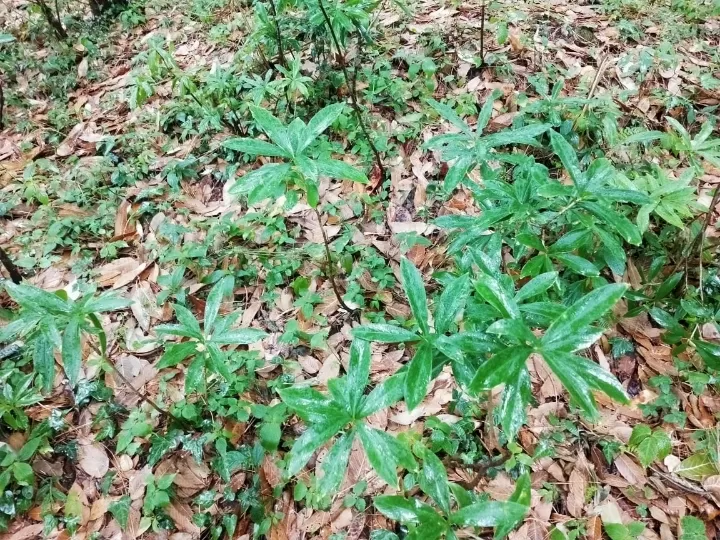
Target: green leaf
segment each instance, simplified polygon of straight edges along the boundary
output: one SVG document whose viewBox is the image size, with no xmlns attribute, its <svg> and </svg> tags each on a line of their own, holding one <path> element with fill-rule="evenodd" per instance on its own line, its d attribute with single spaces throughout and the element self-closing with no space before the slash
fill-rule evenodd
<svg viewBox="0 0 720 540">
<path fill-rule="evenodd" d="M 156 365 L 156 369 L 161 369 L 175 366 L 194 354 L 196 354 L 198 342 L 192 341 L 186 342 L 172 344 L 167 347 L 163 355 Z"/>
<path fill-rule="evenodd" d="M 373 503 L 376 509 L 391 520 L 404 524 L 415 524 L 428 519 L 435 519 L 440 518 L 432 507 L 416 498 L 408 499 L 398 495 L 384 495 L 373 498 Z"/>
<path fill-rule="evenodd" d="M 253 191 L 262 186 L 266 186 L 275 182 L 279 182 L 286 178 L 292 168 L 290 164 L 282 163 L 269 163 L 247 173 L 243 176 L 237 179 L 235 183 L 230 187 L 230 193 L 234 195 L 245 195 Z"/>
<path fill-rule="evenodd" d="M 262 424 L 261 428 L 259 429 L 258 434 L 261 445 L 267 452 L 274 452 L 278 447 L 282 433 L 280 424 L 273 422 L 267 422 Z"/>
<path fill-rule="evenodd" d="M 354 338 L 370 341 L 385 343 L 398 343 L 418 341 L 421 337 L 410 331 L 394 325 L 379 323 L 381 324 L 368 324 L 359 326 L 352 329 L 352 334 Z"/>
<path fill-rule="evenodd" d="M 34 481 L 34 473 L 32 467 L 27 463 L 17 461 L 13 464 L 12 468 L 14 477 L 17 483 L 22 486 L 31 486 Z"/>
<path fill-rule="evenodd" d="M 15 41 L 15 40 L 14 36 L 8 33 L 0 33 L 0 44 L 9 43 Z"/>
<path fill-rule="evenodd" d="M 576 187 L 581 190 L 586 182 L 585 176 L 582 172 L 575 151 L 563 136 L 551 129 L 549 132 L 553 151 L 560 159 L 563 165 Z"/>
<path fill-rule="evenodd" d="M 361 408 L 365 388 L 368 384 L 371 362 L 371 350 L 369 342 L 359 339 L 354 339 L 350 348 L 350 353 L 346 387 L 348 395 L 347 401 L 350 405 L 350 414 L 356 416 Z"/>
<path fill-rule="evenodd" d="M 432 348 L 429 343 L 423 342 L 417 349 L 408 366 L 407 374 L 405 380 L 405 400 L 409 411 L 412 410 L 420 404 L 426 395 L 432 374 Z"/>
<path fill-rule="evenodd" d="M 125 495 L 112 502 L 108 506 L 108 510 L 117 521 L 120 526 L 123 530 L 127 528 L 129 516 L 129 512 L 131 503 L 131 499 L 129 495 Z"/>
<path fill-rule="evenodd" d="M 320 493 L 325 496 L 334 494 L 341 486 L 346 470 L 355 433 L 354 431 L 350 431 L 341 435 L 329 451 L 322 464 L 323 475 L 319 482 Z"/>
<path fill-rule="evenodd" d="M 608 312 L 623 295 L 627 289 L 627 284 L 610 284 L 594 290 L 583 297 L 563 312 L 552 324 L 548 329 L 542 339 L 542 345 L 544 350 L 554 349 L 572 351 L 587 345 L 583 339 L 587 334 L 587 330 L 590 324 L 598 319 Z"/>
<path fill-rule="evenodd" d="M 510 524 L 517 524 L 527 514 L 528 506 L 514 502 L 507 502 L 489 501 L 476 503 L 463 508 L 451 515 L 450 520 L 453 524 L 465 527 L 469 526 L 476 527 L 496 527 L 501 526 L 504 530 Z"/>
<path fill-rule="evenodd" d="M 557 272 L 548 272 L 539 275 L 533 278 L 524 285 L 516 294 L 514 299 L 516 303 L 520 303 L 526 300 L 545 293 L 550 287 L 556 283 L 558 275 Z"/>
<path fill-rule="evenodd" d="M 290 141 L 287 128 L 276 118 L 269 112 L 263 108 L 250 105 L 249 109 L 252 115 L 258 125 L 271 139 L 278 146 L 292 155 L 294 154 L 294 148 Z"/>
<path fill-rule="evenodd" d="M 55 373 L 55 367 L 54 348 L 52 339 L 45 331 L 41 331 L 33 342 L 33 365 L 35 372 L 39 374 L 41 378 L 44 392 L 48 392 L 52 389 Z"/>
<path fill-rule="evenodd" d="M 330 126 L 342 113 L 345 108 L 345 103 L 338 103 L 329 105 L 318 111 L 308 123 L 304 134 L 305 136 L 298 148 L 298 152 L 302 152 L 306 148 Z"/>
<path fill-rule="evenodd" d="M 204 315 L 204 332 L 207 336 L 211 333 L 215 320 L 219 312 L 219 308 L 225 295 L 232 294 L 234 286 L 234 280 L 233 276 L 225 276 L 215 284 L 208 295 L 205 306 Z"/>
<path fill-rule="evenodd" d="M 488 147 L 492 148 L 510 145 L 519 145 L 540 146 L 536 138 L 537 137 L 552 127 L 547 124 L 535 124 L 519 128 L 506 130 L 486 136 L 482 138 L 482 143 Z"/>
<path fill-rule="evenodd" d="M 483 273 L 475 284 L 475 288 L 478 294 L 489 304 L 502 314 L 504 318 L 520 318 L 520 311 L 515 301 L 500 283 L 495 278 Z"/>
<path fill-rule="evenodd" d="M 577 274 L 588 277 L 596 277 L 600 275 L 600 271 L 593 263 L 582 257 L 568 253 L 561 255 L 555 255 L 556 260 L 569 269 Z"/>
<path fill-rule="evenodd" d="M 493 90 L 484 103 L 477 118 L 476 131 L 479 135 L 485 128 L 490 120 L 493 110 L 494 101 L 498 99 L 503 94 L 498 90 Z M 487 138 L 483 138 L 484 141 Z"/>
<path fill-rule="evenodd" d="M 468 172 L 473 165 L 473 160 L 472 156 L 461 156 L 449 168 L 444 180 L 443 189 L 448 194 L 452 193 L 458 185 L 466 179 Z"/>
<path fill-rule="evenodd" d="M 381 478 L 391 486 L 397 486 L 397 469 L 400 464 L 408 468 L 414 467 L 414 460 L 409 450 L 405 445 L 392 436 L 382 431 L 360 424 L 358 428 L 358 434 L 370 463 Z"/>
<path fill-rule="evenodd" d="M 706 528 L 703 521 L 693 516 L 683 516 L 680 521 L 681 533 L 680 540 L 707 540 Z"/>
<path fill-rule="evenodd" d="M 399 401 L 403 397 L 405 388 L 405 372 L 392 375 L 374 388 L 364 399 L 360 410 L 356 416 L 361 418 L 369 416 L 380 410 L 390 406 Z"/>
<path fill-rule="evenodd" d="M 72 388 L 77 385 L 80 373 L 82 360 L 81 341 L 80 323 L 77 317 L 72 317 L 69 321 L 62 335 L 62 355 L 63 367 Z"/>
<path fill-rule="evenodd" d="M 672 442 L 668 434 L 660 429 L 653 431 L 647 426 L 643 424 L 639 424 L 634 427 L 628 444 L 640 461 L 643 467 L 647 467 L 656 460 L 661 460 L 670 454 L 672 447 Z"/>
<path fill-rule="evenodd" d="M 589 211 L 605 223 L 604 224 L 612 228 L 630 244 L 639 246 L 642 242 L 642 237 L 639 230 L 635 224 L 634 224 L 624 216 L 613 210 L 600 204 L 593 202 L 584 202 L 579 205 Z"/>
<path fill-rule="evenodd" d="M 219 345 L 230 344 L 248 345 L 258 342 L 265 338 L 268 334 L 261 330 L 253 328 L 236 328 L 228 331 L 219 333 L 211 336 L 211 341 Z"/>
<path fill-rule="evenodd" d="M 427 299 L 422 276 L 419 271 L 407 258 L 403 257 L 400 263 L 400 269 L 403 287 L 408 298 L 412 312 L 421 331 L 425 335 L 429 334 L 428 312 Z"/>
<path fill-rule="evenodd" d="M 292 157 L 290 153 L 276 145 L 259 139 L 245 138 L 232 138 L 224 141 L 223 146 L 228 149 L 246 154 L 273 157 L 280 157 L 287 158 Z"/>
<path fill-rule="evenodd" d="M 526 408 L 532 398 L 529 372 L 525 369 L 520 369 L 514 379 L 506 382 L 503 391 L 500 403 L 496 413 L 499 419 L 502 430 L 508 441 L 513 441 L 521 427 L 527 421 Z"/>
<path fill-rule="evenodd" d="M 720 472 L 716 463 L 707 452 L 698 452 L 683 460 L 677 468 L 672 472 L 680 476 L 694 481 L 701 482 L 707 478 L 716 475 Z"/>
<path fill-rule="evenodd" d="M 468 274 L 464 274 L 454 279 L 449 285 L 447 285 L 437 301 L 434 316 L 434 321 L 436 333 L 443 334 L 447 332 L 463 310 L 465 306 L 470 290 L 470 280 Z"/>
<path fill-rule="evenodd" d="M 628 399 L 622 386 L 613 375 L 596 364 L 584 358 L 558 350 L 543 350 L 542 355 L 548 365 L 561 382 L 570 395 L 571 399 L 589 418 L 593 419 L 597 417 L 597 408 L 592 394 L 592 390 L 600 390 L 613 399 L 622 403 L 627 403 Z"/>
<path fill-rule="evenodd" d="M 472 132 L 470 128 L 455 111 L 453 108 L 445 104 L 439 102 L 433 99 L 426 99 L 427 103 L 431 105 L 442 117 L 463 133 L 470 135 Z"/>
<path fill-rule="evenodd" d="M 185 376 L 185 389 L 186 393 L 191 394 L 196 393 L 201 394 L 205 393 L 205 355 L 198 355 L 189 363 Z"/>
<path fill-rule="evenodd" d="M 287 474 L 294 477 L 305 465 L 315 451 L 343 428 L 350 420 L 349 416 L 342 410 L 330 409 L 325 413 L 324 423 L 314 423 L 308 426 L 308 428 L 296 441 L 287 457 Z"/>
<path fill-rule="evenodd" d="M 692 345 L 694 345 L 697 353 L 702 358 L 706 365 L 708 367 L 715 370 L 720 370 L 720 345 L 699 340 L 692 340 Z"/>
<path fill-rule="evenodd" d="M 423 447 L 421 457 L 423 462 L 418 481 L 423 492 L 430 496 L 445 514 L 450 513 L 450 497 L 449 484 L 446 470 L 441 461 L 430 449 Z"/>
<path fill-rule="evenodd" d="M 526 347 L 511 347 L 502 350 L 481 365 L 476 374 L 470 386 L 471 392 L 478 393 L 484 390 L 490 390 L 501 384 L 511 382 L 520 377 L 521 370 L 525 370 L 525 364 L 533 349 Z"/>
<path fill-rule="evenodd" d="M 198 322 L 194 315 L 188 309 L 181 305 L 177 304 L 173 304 L 173 308 L 176 316 L 179 322 L 188 332 L 193 337 L 202 338 L 203 335 Z"/>
<path fill-rule="evenodd" d="M 590 231 L 587 229 L 577 229 L 567 233 L 558 239 L 548 250 L 549 253 L 558 254 L 574 251 L 586 244 L 590 236 Z"/>
<path fill-rule="evenodd" d="M 278 393 L 285 404 L 294 411 L 305 421 L 314 423 L 322 421 L 325 415 L 337 408 L 333 400 L 314 389 L 307 387 L 297 386 L 278 390 Z"/>
<path fill-rule="evenodd" d="M 681 280 L 684 275 L 684 272 L 677 272 L 665 279 L 655 292 L 654 299 L 656 301 L 660 300 L 668 296 L 675 288 Z"/>
<path fill-rule="evenodd" d="M 325 176 L 332 178 L 349 180 L 364 184 L 368 183 L 368 178 L 363 172 L 347 163 L 343 161 L 325 158 L 322 158 L 315 161 L 317 168 L 319 174 Z"/>
<path fill-rule="evenodd" d="M 59 314 L 69 314 L 72 310 L 72 304 L 63 300 L 57 295 L 33 286 L 22 284 L 6 283 L 5 286 L 8 293 L 15 301 L 23 307 L 32 311 L 39 307 L 44 310 Z"/>
</svg>

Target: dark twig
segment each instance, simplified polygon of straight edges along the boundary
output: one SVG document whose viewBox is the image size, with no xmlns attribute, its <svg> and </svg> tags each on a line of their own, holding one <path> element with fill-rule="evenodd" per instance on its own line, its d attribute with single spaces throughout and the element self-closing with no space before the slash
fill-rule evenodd
<svg viewBox="0 0 720 540">
<path fill-rule="evenodd" d="M 5 267 L 8 272 L 13 283 L 20 284 L 22 280 L 22 276 L 21 274 L 6 252 L 0 247 L 0 263 Z"/>
<path fill-rule="evenodd" d="M 350 308 L 343 300 L 335 279 L 335 271 L 327 235 L 322 225 L 321 215 L 317 207 L 314 209 L 322 235 L 326 254 L 327 275 L 334 293 L 338 301 L 339 305 L 349 313 L 354 316 L 359 315 L 359 310 Z"/>
<path fill-rule="evenodd" d="M 500 455 L 492 458 L 486 462 L 468 464 L 454 458 L 450 457 L 445 460 L 446 467 L 453 467 L 473 470 L 476 474 L 470 482 L 463 482 L 462 485 L 467 489 L 471 490 L 475 489 L 480 482 L 486 475 L 488 470 L 494 467 L 501 465 L 505 460 L 505 456 Z"/>
<path fill-rule="evenodd" d="M 284 49 L 282 41 L 282 37 L 278 15 L 275 4 L 274 0 L 268 0 L 270 6 L 276 29 L 277 39 L 277 43 L 279 59 L 278 60 L 281 67 L 286 68 L 285 57 Z"/>
<path fill-rule="evenodd" d="M 58 38 L 63 40 L 67 38 L 67 33 L 60 20 L 56 18 L 51 9 L 44 0 L 33 0 L 40 9 L 43 15 L 48 23 L 52 28 L 56 34 Z"/>
<path fill-rule="evenodd" d="M 4 95 L 2 83 L 0 81 L 0 130 L 4 129 Z"/>
<path fill-rule="evenodd" d="M 330 33 L 333 42 L 337 50 L 340 66 L 350 93 L 351 104 L 362 132 L 367 140 L 372 152 L 374 156 L 375 162 L 380 171 L 381 177 L 385 178 L 385 169 L 380 154 L 371 138 L 368 130 L 365 125 L 356 95 L 354 79 L 350 77 L 347 67 L 344 51 L 342 49 L 322 0 L 318 0 L 318 4 L 323 16 L 326 25 Z"/>
<path fill-rule="evenodd" d="M 482 1 L 481 8 L 481 16 L 480 39 L 480 54 L 481 66 L 484 66 L 485 62 L 484 55 L 484 41 L 485 19 L 485 13 L 486 7 L 485 0 Z"/>
</svg>

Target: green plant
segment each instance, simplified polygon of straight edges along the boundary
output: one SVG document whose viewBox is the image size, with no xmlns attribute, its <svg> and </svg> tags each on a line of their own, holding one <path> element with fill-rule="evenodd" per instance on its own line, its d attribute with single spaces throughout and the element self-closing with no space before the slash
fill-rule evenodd
<svg viewBox="0 0 720 540">
<path fill-rule="evenodd" d="M 186 392 L 204 394 L 206 389 L 207 372 L 217 374 L 228 381 L 232 381 L 232 375 L 228 367 L 227 353 L 222 350 L 223 346 L 232 344 L 243 345 L 254 343 L 263 339 L 267 334 L 257 329 L 249 328 L 233 328 L 240 314 L 235 312 L 226 317 L 219 316 L 220 305 L 224 297 L 233 293 L 234 279 L 230 276 L 226 276 L 216 283 L 211 290 L 206 301 L 203 325 L 202 329 L 194 316 L 184 305 L 172 304 L 179 324 L 165 324 L 156 327 L 157 334 L 185 338 L 189 340 L 169 345 L 157 365 L 158 369 L 175 366 L 188 359 L 192 359 L 188 365 L 185 380 Z"/>
<path fill-rule="evenodd" d="M 550 126 L 545 124 L 537 124 L 486 135 L 483 132 L 490 120 L 493 109 L 493 104 L 498 95 L 495 91 L 485 103 L 479 113 L 476 126 L 474 130 L 450 107 L 434 100 L 427 100 L 439 114 L 453 125 L 461 133 L 446 134 L 435 136 L 425 143 L 425 147 L 441 151 L 443 160 L 454 162 L 447 172 L 444 183 L 444 191 L 449 194 L 462 182 L 466 181 L 467 174 L 478 166 L 487 168 L 489 161 L 496 160 L 503 162 L 517 163 L 521 156 L 495 151 L 496 148 L 518 145 L 538 146 L 536 138 L 548 130 Z"/>
<path fill-rule="evenodd" d="M 21 307 L 16 319 L 0 330 L 0 342 L 23 339 L 32 355 L 35 372 L 40 375 L 45 390 L 52 388 L 55 372 L 54 350 L 62 350 L 63 369 L 72 387 L 76 387 L 80 379 L 82 364 L 82 338 L 84 334 L 96 335 L 103 355 L 106 349 L 106 337 L 97 314 L 118 310 L 129 306 L 130 302 L 107 292 L 97 296 L 91 291 L 74 300 L 63 290 L 51 293 L 29 285 L 7 283 L 6 288 L 8 293 Z"/>
<path fill-rule="evenodd" d="M 345 104 L 334 104 L 321 109 L 307 124 L 297 118 L 286 127 L 265 109 L 252 106 L 250 111 L 257 124 L 271 139 L 272 143 L 260 139 L 232 138 L 227 140 L 222 144 L 228 149 L 245 154 L 278 157 L 289 162 L 267 164 L 242 176 L 230 190 L 236 195 L 248 195 L 248 203 L 252 205 L 268 198 L 276 199 L 284 195 L 288 198 L 287 206 L 292 206 L 297 199 L 293 186 L 306 194 L 308 202 L 312 207 L 317 207 L 319 200 L 319 176 L 326 176 L 366 183 L 367 179 L 363 173 L 343 161 L 322 156 L 314 158 L 310 157 L 313 145 L 324 131 L 340 116 L 345 108 Z"/>
</svg>

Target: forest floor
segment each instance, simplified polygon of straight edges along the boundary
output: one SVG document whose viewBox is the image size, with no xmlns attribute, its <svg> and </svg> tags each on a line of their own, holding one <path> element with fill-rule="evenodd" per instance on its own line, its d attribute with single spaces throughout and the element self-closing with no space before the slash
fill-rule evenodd
<svg viewBox="0 0 720 540">
<path fill-rule="evenodd" d="M 284 384 L 306 381 L 321 389 L 346 370 L 354 317 L 339 303 L 329 278 L 333 274 L 347 305 L 363 309 L 363 321 L 408 320 L 413 314 L 401 286 L 400 257 L 407 256 L 436 291 L 434 277 L 451 266 L 447 234 L 432 222 L 437 216 L 481 214 L 473 189 L 463 184 L 446 197 L 441 187 L 449 169 L 438 153 L 423 146 L 431 137 L 452 130 L 449 122 L 429 112 L 428 98 L 451 104 L 461 116 L 472 118 L 493 92 L 499 90 L 486 132 L 509 129 L 530 102 L 546 99 L 548 123 L 594 142 L 622 168 L 639 159 L 621 141 L 643 130 L 669 133 L 668 115 L 695 132 L 720 106 L 720 18 L 702 3 L 630 0 L 457 3 L 424 0 L 404 7 L 384 1 L 371 15 L 373 42 L 362 52 L 350 44 L 346 59 L 383 161 L 384 177 L 348 107 L 341 138 L 326 142 L 328 150 L 347 149 L 346 161 L 366 170 L 369 184 L 320 178 L 320 215 L 303 200 L 290 207 L 262 202 L 250 207 L 229 189 L 255 162 L 234 162 L 221 143 L 233 135 L 224 123 L 240 88 L 243 122 L 249 122 L 248 103 L 283 102 L 275 112 L 310 119 L 303 103 L 350 98 L 340 70 L 328 77 L 312 45 L 298 45 L 300 23 L 289 21 L 288 66 L 285 77 L 262 67 L 274 42 L 266 36 L 267 15 L 233 0 L 190 0 L 182 6 L 163 1 L 132 5 L 109 26 L 67 17 L 69 40 L 59 45 L 25 0 L 5 0 L 0 6 L 0 77 L 5 93 L 4 130 L 0 132 L 0 241 L 29 283 L 46 290 L 114 291 L 133 305 L 101 316 L 115 370 L 104 368 L 90 339 L 83 341 L 82 383 L 74 393 L 59 368 L 49 391 L 33 393 L 14 425 L 0 427 L 1 440 L 17 451 L 30 439 L 33 427 L 47 420 L 65 423 L 45 443 L 53 449 L 33 457 L 34 493 L 9 521 L 3 540 L 36 538 L 174 538 L 264 535 L 272 540 L 312 538 L 379 538 L 378 530 L 403 532 L 372 507 L 372 496 L 391 492 L 356 444 L 341 488 L 324 511 L 309 503 L 308 487 L 319 453 L 296 482 L 283 478 L 281 461 L 302 428 L 273 391 Z M 539 357 L 528 360 L 533 398 L 515 443 L 506 444 L 490 413 L 498 389 L 480 407 L 487 416 L 464 408 L 455 379 L 443 370 L 420 405 L 409 411 L 402 401 L 369 417 L 370 426 L 393 434 L 410 431 L 430 433 L 437 450 L 468 459 L 444 461 L 449 479 L 503 501 L 514 491 L 518 463 L 532 471 L 532 510 L 510 539 L 589 538 L 695 539 L 686 515 L 701 518 L 708 538 L 720 537 L 719 412 L 716 372 L 702 369 L 690 353 L 665 342 L 661 327 L 644 312 L 616 320 L 586 355 L 614 374 L 632 399 L 626 405 L 596 394 L 599 417 L 591 423 L 572 407 L 562 383 Z M 164 345 L 154 328 L 175 319 L 172 303 L 182 303 L 201 319 L 211 285 L 229 273 L 235 277 L 234 297 L 220 306 L 220 314 L 241 310 L 240 327 L 265 330 L 267 338 L 236 351 L 242 365 L 220 389 L 217 376 L 208 378 L 209 393 L 193 397 L 186 392 L 183 364 L 157 369 Z M 648 253 L 661 243 L 683 249 L 701 227 L 711 247 L 720 233 L 705 213 L 720 182 L 720 167 L 707 162 L 693 181 L 689 215 L 677 214 L 686 227 L 659 232 L 644 249 L 629 253 L 617 281 L 644 292 Z M 369 380 L 379 384 L 408 361 L 408 349 L 374 343 Z M 628 441 L 639 423 L 670 435 L 671 452 L 649 450 L 648 466 Z M 3 360 L 6 416 L 17 414 L 17 373 L 27 370 L 27 362 Z M 221 430 L 244 465 L 225 475 L 218 471 L 217 429 Z M 703 304 L 713 312 L 690 330 L 709 342 L 719 339 L 715 304 Z M 669 154 L 647 158 L 679 176 L 689 163 Z M 477 481 L 471 463 L 485 455 L 505 458 Z M 165 411 L 171 410 L 191 428 L 170 432 Z M 323 236 L 329 239 L 335 270 L 327 272 Z M 0 306 L 9 314 L 16 305 L 2 292 Z M 567 98 L 563 109 L 552 112 L 552 101 Z M 174 475 L 171 487 L 161 485 L 163 475 Z M 624 522 L 621 533 L 604 525 Z M 222 518 L 237 515 L 231 528 Z"/>
</svg>

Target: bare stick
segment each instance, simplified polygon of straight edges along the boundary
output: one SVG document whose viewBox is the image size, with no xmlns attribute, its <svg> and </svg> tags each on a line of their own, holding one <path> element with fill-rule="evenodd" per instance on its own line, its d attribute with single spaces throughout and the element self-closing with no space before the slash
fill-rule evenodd
<svg viewBox="0 0 720 540">
<path fill-rule="evenodd" d="M 0 263 L 5 267 L 9 274 L 12 281 L 16 284 L 20 284 L 22 280 L 22 276 L 17 268 L 10 258 L 8 254 L 0 247 Z"/>
<path fill-rule="evenodd" d="M 351 103 L 359 125 L 370 146 L 374 156 L 376 164 L 380 171 L 382 177 L 385 178 L 385 170 L 378 150 L 373 142 L 362 118 L 362 113 L 358 104 L 357 97 L 355 91 L 355 85 L 348 72 L 344 53 L 340 45 L 322 0 L 318 0 L 318 4 L 322 13 L 325 23 L 331 35 L 332 40 L 338 52 L 340 66 L 350 93 Z"/>
<path fill-rule="evenodd" d="M 279 58 L 279 64 L 284 68 L 286 67 L 285 60 L 285 55 L 283 46 L 280 26 L 277 12 L 274 0 L 268 0 L 271 10 L 275 24 L 277 37 L 277 43 Z"/>
<path fill-rule="evenodd" d="M 485 1 L 483 0 L 481 7 L 481 16 L 480 39 L 480 46 L 481 66 L 484 66 L 485 62 L 484 57 L 484 40 L 485 18 L 485 12 L 486 8 Z"/>
</svg>

